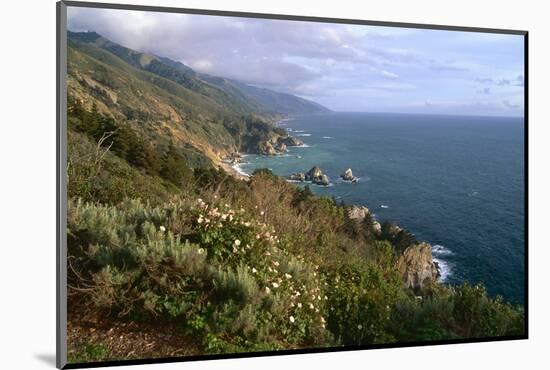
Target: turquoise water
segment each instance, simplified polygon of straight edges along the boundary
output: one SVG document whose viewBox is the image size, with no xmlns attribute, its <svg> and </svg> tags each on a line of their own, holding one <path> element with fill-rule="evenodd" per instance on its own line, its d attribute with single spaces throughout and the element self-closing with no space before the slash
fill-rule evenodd
<svg viewBox="0 0 550 370">
<path fill-rule="evenodd" d="M 269 168 L 278 175 L 286 176 L 295 172 L 305 172 L 317 164 L 331 179 L 330 187 L 310 186 L 319 195 L 333 196 L 350 204 L 358 204 L 368 206 L 379 221 L 391 220 L 413 232 L 418 239 L 427 241 L 434 245 L 434 256 L 443 265 L 443 280 L 451 284 L 465 282 L 483 282 L 491 294 L 502 294 L 506 300 L 523 304 L 524 290 L 524 133 L 523 118 L 480 117 L 363 113 L 332 113 L 299 117 L 281 124 L 293 134 L 303 140 L 306 147 L 291 147 L 288 154 L 275 157 L 248 155 L 240 169 L 250 174 L 256 168 Z M 357 184 L 342 182 L 338 176 L 348 167 L 352 168 L 354 175 L 360 178 Z"/>
</svg>

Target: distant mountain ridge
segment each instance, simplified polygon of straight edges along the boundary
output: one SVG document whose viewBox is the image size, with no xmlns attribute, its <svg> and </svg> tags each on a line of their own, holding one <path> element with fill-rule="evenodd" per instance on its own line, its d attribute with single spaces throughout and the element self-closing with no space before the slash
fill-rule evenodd
<svg viewBox="0 0 550 370">
<path fill-rule="evenodd" d="M 328 112 L 327 108 L 317 103 L 287 93 L 283 93 L 268 89 L 252 86 L 239 81 L 197 72 L 180 62 L 147 53 L 138 52 L 120 45 L 107 39 L 96 32 L 76 32 L 68 31 L 68 37 L 72 40 L 97 46 L 112 53 L 131 65 L 169 79 L 190 88 L 201 89 L 201 82 L 217 87 L 233 100 L 248 110 L 260 114 L 278 114 L 295 115 Z"/>
</svg>

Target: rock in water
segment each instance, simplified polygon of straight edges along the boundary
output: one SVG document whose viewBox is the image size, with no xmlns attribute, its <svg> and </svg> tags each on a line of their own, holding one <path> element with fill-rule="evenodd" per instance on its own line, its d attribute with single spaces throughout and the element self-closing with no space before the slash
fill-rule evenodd
<svg viewBox="0 0 550 370">
<path fill-rule="evenodd" d="M 283 143 L 279 143 L 276 149 L 277 149 L 277 151 L 281 153 L 285 153 L 288 152 L 287 146 Z"/>
<path fill-rule="evenodd" d="M 402 275 L 404 285 L 406 288 L 419 289 L 436 282 L 439 275 L 439 272 L 436 263 L 434 263 L 432 256 L 432 246 L 429 244 L 424 242 L 419 244 L 408 246 L 403 252 L 398 261 L 398 269 Z"/>
<path fill-rule="evenodd" d="M 308 181 L 315 181 L 315 179 L 319 179 L 323 174 L 319 166 L 315 166 L 312 168 L 305 174 L 307 182 Z"/>
<path fill-rule="evenodd" d="M 305 173 L 305 179 L 306 181 L 310 181 L 315 184 L 324 186 L 328 186 L 330 184 L 330 180 L 328 176 L 322 172 L 322 171 L 319 166 L 314 166 L 314 167 L 309 170 L 309 171 Z"/>
<path fill-rule="evenodd" d="M 318 185 L 327 186 L 330 184 L 330 180 L 326 174 L 322 174 L 321 176 L 313 179 L 313 183 L 314 183 Z"/>
<path fill-rule="evenodd" d="M 352 169 L 350 168 L 349 168 L 343 172 L 340 176 L 343 180 L 348 181 L 352 181 L 356 178 L 353 175 Z"/>
<path fill-rule="evenodd" d="M 290 136 L 286 136 L 286 137 L 279 138 L 279 142 L 286 145 L 287 146 L 299 146 L 303 145 L 303 142 L 300 140 L 294 137 Z"/>
<path fill-rule="evenodd" d="M 297 181 L 301 181 L 302 182 L 306 180 L 306 177 L 304 173 L 297 173 L 290 175 L 289 178 L 291 180 Z"/>
</svg>

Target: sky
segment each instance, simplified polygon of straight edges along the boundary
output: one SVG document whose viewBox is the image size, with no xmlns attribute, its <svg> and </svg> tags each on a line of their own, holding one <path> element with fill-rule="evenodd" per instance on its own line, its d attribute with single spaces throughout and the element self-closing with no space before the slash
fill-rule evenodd
<svg viewBox="0 0 550 370">
<path fill-rule="evenodd" d="M 524 49 L 523 36 L 497 34 L 310 22 L 119 10 L 68 7 L 68 29 L 72 31 L 94 31 L 111 40 L 129 48 L 177 60 L 200 72 L 238 80 L 253 85 L 293 94 L 319 103 L 336 111 L 416 113 L 466 115 L 524 116 Z"/>
</svg>

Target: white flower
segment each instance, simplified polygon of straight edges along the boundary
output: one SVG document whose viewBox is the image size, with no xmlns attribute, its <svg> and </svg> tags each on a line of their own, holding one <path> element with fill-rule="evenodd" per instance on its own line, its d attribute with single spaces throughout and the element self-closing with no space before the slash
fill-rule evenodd
<svg viewBox="0 0 550 370">
<path fill-rule="evenodd" d="M 203 220 L 202 216 L 200 216 L 197 221 L 200 225 L 203 221 Z"/>
<path fill-rule="evenodd" d="M 323 323 L 325 323 L 326 322 L 324 318 L 325 317 L 320 317 L 320 321 Z"/>
<path fill-rule="evenodd" d="M 241 241 L 237 239 L 237 240 L 234 241 L 234 243 L 237 247 L 238 246 L 241 244 Z"/>
<path fill-rule="evenodd" d="M 360 324 L 356 327 L 360 330 L 362 329 L 362 325 Z"/>
<path fill-rule="evenodd" d="M 254 268 L 252 268 L 252 271 L 253 273 L 257 273 L 257 270 Z"/>
<path fill-rule="evenodd" d="M 292 277 L 293 276 L 287 273 L 285 273 L 285 277 L 288 279 L 291 279 Z"/>
<path fill-rule="evenodd" d="M 159 228 L 161 232 L 165 232 L 166 230 L 167 229 L 163 226 L 159 226 L 161 227 Z"/>
<path fill-rule="evenodd" d="M 297 305 L 298 308 L 301 308 L 302 307 L 302 303 L 298 302 Z"/>
<path fill-rule="evenodd" d="M 294 323 L 295 322 L 295 318 L 292 316 L 291 315 L 289 319 L 291 323 Z"/>
<path fill-rule="evenodd" d="M 204 249 L 203 248 L 199 248 L 198 250 L 198 254 L 203 254 L 204 253 Z"/>
<path fill-rule="evenodd" d="M 269 294 L 271 290 L 270 289 L 269 287 L 265 287 L 265 291 L 268 295 Z"/>
<path fill-rule="evenodd" d="M 278 288 L 279 286 L 279 284 L 275 282 L 273 282 L 272 285 L 274 288 Z"/>
<path fill-rule="evenodd" d="M 273 263 L 275 266 L 279 266 L 280 265 L 278 261 L 273 261 Z"/>
<path fill-rule="evenodd" d="M 324 299 L 327 300 L 328 300 L 328 298 L 325 294 Z"/>
<path fill-rule="evenodd" d="M 249 227 L 250 226 L 250 222 L 246 222 L 245 221 L 244 226 Z"/>
<path fill-rule="evenodd" d="M 226 214 L 222 214 L 221 217 L 221 219 L 225 221 L 227 217 L 227 215 Z"/>
<path fill-rule="evenodd" d="M 263 216 L 264 215 L 264 211 L 261 211 L 260 214 L 261 215 Z"/>
<path fill-rule="evenodd" d="M 314 309 L 314 305 L 311 303 L 310 302 L 309 307 L 310 309 Z"/>
</svg>

